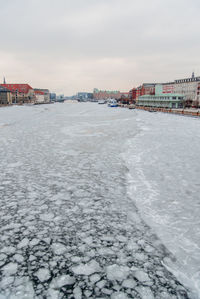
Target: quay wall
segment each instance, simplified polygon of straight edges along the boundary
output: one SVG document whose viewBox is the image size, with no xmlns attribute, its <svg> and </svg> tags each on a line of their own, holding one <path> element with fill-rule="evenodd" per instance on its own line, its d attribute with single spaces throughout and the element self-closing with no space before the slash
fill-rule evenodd
<svg viewBox="0 0 200 299">
<path fill-rule="evenodd" d="M 173 109 L 153 107 L 137 106 L 135 106 L 135 109 L 138 109 L 148 111 L 156 111 L 165 113 L 169 113 L 183 115 L 198 117 L 200 117 L 200 112 L 199 110 L 195 110 L 179 109 Z M 124 107 L 127 108 L 130 106 L 126 105 L 120 105 L 120 107 Z"/>
</svg>

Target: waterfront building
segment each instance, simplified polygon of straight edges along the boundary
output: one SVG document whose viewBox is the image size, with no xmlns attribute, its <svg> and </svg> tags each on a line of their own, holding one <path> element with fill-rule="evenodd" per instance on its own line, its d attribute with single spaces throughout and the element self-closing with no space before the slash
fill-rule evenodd
<svg viewBox="0 0 200 299">
<path fill-rule="evenodd" d="M 183 96 L 184 96 L 185 106 L 189 106 L 200 107 L 200 77 L 195 77 L 194 73 L 193 72 L 192 77 L 183 79 L 174 80 L 173 82 L 161 83 L 145 83 L 140 86 L 136 88 L 131 89 L 129 93 L 130 94 L 130 98 L 136 101 L 137 102 L 139 98 L 139 97 L 147 95 L 155 95 L 155 89 L 157 85 L 161 85 L 162 87 L 162 95 L 167 94 L 165 95 L 172 94 L 179 94 Z"/>
<path fill-rule="evenodd" d="M 143 83 L 142 85 L 136 88 L 136 102 L 140 96 L 147 95 L 154 95 L 155 93 L 155 85 L 157 84 L 153 83 Z"/>
<path fill-rule="evenodd" d="M 12 104 L 12 96 L 10 91 L 4 87 L 0 86 L 0 105 L 7 105 Z"/>
<path fill-rule="evenodd" d="M 135 103 L 136 101 L 136 97 L 137 89 L 136 88 L 132 88 L 129 92 L 129 98 L 131 103 Z"/>
<path fill-rule="evenodd" d="M 163 94 L 174 93 L 175 93 L 175 82 L 169 82 L 167 83 L 162 83 L 162 90 L 163 88 L 162 92 Z"/>
<path fill-rule="evenodd" d="M 50 101 L 56 101 L 56 93 L 50 93 Z"/>
<path fill-rule="evenodd" d="M 48 89 L 43 89 L 35 88 L 34 91 L 39 91 L 44 93 L 44 101 L 45 103 L 49 103 L 50 101 L 50 93 Z"/>
<path fill-rule="evenodd" d="M 185 99 L 184 95 L 175 93 L 171 93 L 165 94 L 167 93 L 163 92 L 163 85 L 161 84 L 156 84 L 155 87 L 155 94 L 149 95 L 143 95 L 138 97 L 137 104 L 138 106 L 151 107 L 171 108 L 182 108 L 184 105 L 184 99 Z"/>
<path fill-rule="evenodd" d="M 189 106 L 190 105 L 194 105 L 200 106 L 200 77 L 195 77 L 193 73 L 191 78 L 188 78 L 175 80 L 174 85 L 174 90 L 176 93 L 180 93 L 184 95 L 185 97 L 185 99 Z"/>
<path fill-rule="evenodd" d="M 60 94 L 62 95 L 58 95 L 56 98 L 56 102 L 64 102 L 65 101 L 65 97 L 64 94 Z"/>
<path fill-rule="evenodd" d="M 44 92 L 43 92 L 39 90 L 34 90 L 36 99 L 37 104 L 38 103 L 45 103 L 45 97 Z"/>
<path fill-rule="evenodd" d="M 121 98 L 128 99 L 129 99 L 129 92 L 120 92 Z"/>
<path fill-rule="evenodd" d="M 121 98 L 121 94 L 120 91 L 114 91 L 102 90 L 98 90 L 96 87 L 93 92 L 93 98 L 96 100 L 107 99 L 112 98 L 117 100 Z"/>
<path fill-rule="evenodd" d="M 1 84 L 2 87 L 4 87 L 11 92 L 12 99 L 12 103 L 15 104 L 19 104 L 33 102 L 35 101 L 35 96 L 34 89 L 28 84 L 14 84 L 10 83 L 12 84 Z"/>
<path fill-rule="evenodd" d="M 130 101 L 130 96 L 129 92 L 120 92 L 121 96 L 119 102 L 123 104 L 129 104 L 131 100 Z"/>
<path fill-rule="evenodd" d="M 77 99 L 81 101 L 89 101 L 93 99 L 93 93 L 83 92 L 78 92 L 76 96 Z"/>
</svg>

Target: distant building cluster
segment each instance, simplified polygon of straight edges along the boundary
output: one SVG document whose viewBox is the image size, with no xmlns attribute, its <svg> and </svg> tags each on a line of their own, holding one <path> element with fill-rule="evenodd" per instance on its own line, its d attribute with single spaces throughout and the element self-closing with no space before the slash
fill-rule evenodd
<svg viewBox="0 0 200 299">
<path fill-rule="evenodd" d="M 94 88 L 93 94 L 93 98 L 96 100 L 100 100 L 105 99 L 105 100 L 110 98 L 119 99 L 121 98 L 121 94 L 120 91 L 113 91 L 103 90 L 99 90 L 96 88 Z"/>
<path fill-rule="evenodd" d="M 101 90 L 94 87 L 93 93 L 87 92 L 79 92 L 75 95 L 71 97 L 66 97 L 62 94 L 57 96 L 55 93 L 50 93 L 48 89 L 33 88 L 28 84 L 6 83 L 5 78 L 3 84 L 0 84 L 0 105 L 7 105 L 18 104 L 18 105 L 26 103 L 40 104 L 54 102 L 63 102 L 67 99 L 76 100 L 83 102 L 90 101 L 99 101 L 103 100 L 106 101 L 110 99 L 114 99 L 123 104 L 134 104 L 138 106 L 148 107 L 177 108 L 193 107 L 200 108 L 200 77 L 195 77 L 194 72 L 190 78 L 174 80 L 173 82 L 159 83 L 144 83 L 136 88 L 132 88 L 129 92 L 121 92 L 118 90 Z"/>
<path fill-rule="evenodd" d="M 169 108 L 200 107 L 200 77 L 195 77 L 193 72 L 192 77 L 183 79 L 179 79 L 172 82 L 158 83 L 144 83 L 136 88 L 132 88 L 129 92 L 121 92 L 118 90 L 113 91 L 111 90 L 100 90 L 94 87 L 93 94 L 90 94 L 86 92 L 78 92 L 76 96 L 71 98 L 80 101 L 99 101 L 103 100 L 114 99 L 123 104 L 135 104 L 138 106 Z"/>
<path fill-rule="evenodd" d="M 88 101 L 93 100 L 93 93 L 83 92 L 78 92 L 77 95 L 77 100 L 82 101 Z"/>
</svg>

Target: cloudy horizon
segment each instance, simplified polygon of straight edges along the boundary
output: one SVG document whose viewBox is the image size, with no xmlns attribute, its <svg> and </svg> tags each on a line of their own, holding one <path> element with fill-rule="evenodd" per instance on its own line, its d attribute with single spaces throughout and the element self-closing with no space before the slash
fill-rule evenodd
<svg viewBox="0 0 200 299">
<path fill-rule="evenodd" d="M 193 71 L 200 76 L 200 59 L 199 55 L 200 43 L 198 37 L 200 21 L 199 15 L 200 9 L 200 2 L 196 0 L 154 0 L 150 1 L 144 0 L 70 0 L 45 0 L 41 1 L 37 0 L 1 0 L 0 20 L 1 44 L 0 51 L 0 81 L 5 76 L 7 83 L 28 83 L 35 88 L 47 88 L 54 92 L 71 95 L 81 91 L 92 92 L 93 88 L 127 91 L 144 82 L 167 82 L 181 78 L 190 77 Z"/>
</svg>

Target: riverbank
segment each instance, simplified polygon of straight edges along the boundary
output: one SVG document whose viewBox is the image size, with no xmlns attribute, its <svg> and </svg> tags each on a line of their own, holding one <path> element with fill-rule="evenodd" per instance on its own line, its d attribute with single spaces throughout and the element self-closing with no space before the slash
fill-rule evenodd
<svg viewBox="0 0 200 299">
<path fill-rule="evenodd" d="M 188 109 L 171 109 L 155 107 L 148 107 L 138 106 L 134 106 L 134 109 L 144 110 L 146 111 L 155 112 L 159 112 L 175 114 L 188 116 L 199 117 L 200 117 L 200 110 L 198 109 L 192 109 L 194 108 Z M 133 109 L 133 105 L 126 105 L 120 104 L 119 107 L 124 108 Z"/>
</svg>

